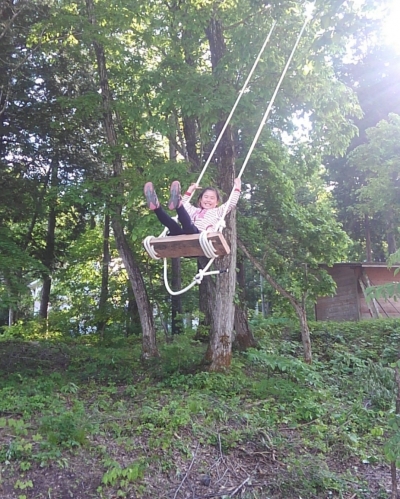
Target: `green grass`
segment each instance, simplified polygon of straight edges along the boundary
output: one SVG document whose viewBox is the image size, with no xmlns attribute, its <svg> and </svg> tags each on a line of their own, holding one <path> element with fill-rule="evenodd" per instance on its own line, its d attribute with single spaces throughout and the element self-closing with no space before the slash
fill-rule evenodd
<svg viewBox="0 0 400 499">
<path fill-rule="evenodd" d="M 126 498 L 191 497 L 227 497 L 286 499 L 364 498 L 375 499 L 389 497 L 390 473 L 386 457 L 397 458 L 398 431 L 393 414 L 396 390 L 391 364 L 396 361 L 400 327 L 398 321 L 378 321 L 354 324 L 336 324 L 320 323 L 312 325 L 313 365 L 303 364 L 298 329 L 292 325 L 258 321 L 253 327 L 261 347 L 234 356 L 229 373 L 209 373 L 199 369 L 205 346 L 194 341 L 190 335 L 175 338 L 174 344 L 160 344 L 161 358 L 145 365 L 140 363 L 140 345 L 137 339 L 115 338 L 103 344 L 95 336 L 63 341 L 61 335 L 40 339 L 3 337 L 0 341 L 0 495 L 2 499 Z"/>
</svg>

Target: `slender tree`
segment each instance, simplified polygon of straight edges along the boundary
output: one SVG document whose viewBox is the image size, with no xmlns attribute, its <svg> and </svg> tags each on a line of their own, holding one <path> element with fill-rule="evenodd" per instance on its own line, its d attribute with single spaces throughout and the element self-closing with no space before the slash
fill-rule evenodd
<svg viewBox="0 0 400 499">
<path fill-rule="evenodd" d="M 158 355 L 153 317 L 150 304 L 138 264 L 124 234 L 122 219 L 122 208 L 121 199 L 124 187 L 120 179 L 117 185 L 116 197 L 117 201 L 111 206 L 112 212 L 111 218 L 113 230 L 118 250 L 126 268 L 138 307 L 142 328 L 142 355 L 145 360 Z M 99 41 L 93 38 L 93 45 L 96 57 L 100 86 L 102 94 L 103 120 L 106 135 L 109 146 L 114 150 L 112 157 L 113 173 L 116 178 L 121 178 L 123 171 L 123 166 L 121 153 L 117 149 L 118 144 L 117 139 L 115 121 L 113 113 L 113 100 L 109 84 L 104 47 Z M 95 27 L 97 23 L 96 20 L 93 0 L 86 0 L 89 22 Z"/>
</svg>

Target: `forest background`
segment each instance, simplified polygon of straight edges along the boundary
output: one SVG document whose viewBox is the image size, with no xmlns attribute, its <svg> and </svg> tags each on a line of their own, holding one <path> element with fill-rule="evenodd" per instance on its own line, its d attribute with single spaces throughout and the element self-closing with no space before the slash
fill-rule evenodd
<svg viewBox="0 0 400 499">
<path fill-rule="evenodd" d="M 94 342 L 106 349 L 122 338 L 124 348 L 129 344 L 132 366 L 140 359 L 154 367 L 172 347 L 184 364 L 168 364 L 168 373 L 201 365 L 206 371 L 237 370 L 231 347 L 253 356 L 251 361 L 302 379 L 296 369 L 256 354 L 254 348 L 288 333 L 278 324 L 297 324 L 305 362 L 313 369 L 310 327 L 316 297 L 334 293 L 334 282 L 318 265 L 347 261 L 384 261 L 396 252 L 399 237 L 400 47 L 396 31 L 387 38 L 389 21 L 396 16 L 396 4 L 388 0 L 340 1 L 317 0 L 312 4 L 294 1 L 187 1 L 105 2 L 2 1 L 0 23 L 0 307 L 4 358 L 15 358 L 6 348 L 10 339 L 25 340 L 11 347 L 23 353 L 26 341 Z M 274 20 L 276 28 L 202 183 L 214 184 L 228 195 L 305 19 L 312 9 L 312 14 L 242 179 L 243 195 L 224 232 L 233 251 L 215 265 L 230 272 L 205 281 L 182 297 L 169 297 L 162 282 L 162 263 L 149 259 L 141 244 L 146 235 L 162 232 L 157 221 L 144 205 L 143 184 L 151 179 L 165 203 L 170 182 L 178 178 L 184 187 L 194 181 L 204 164 Z M 197 261 L 173 259 L 169 275 L 174 289 L 186 284 L 197 271 Z M 262 339 L 257 323 L 268 317 L 277 327 Z M 40 305 L 34 317 L 32 290 L 40 289 Z M 79 382 L 68 380 L 68 391 L 78 390 Z M 141 477 L 142 464 L 134 471 Z M 388 451 L 391 463 L 397 459 Z"/>
<path fill-rule="evenodd" d="M 397 250 L 399 212 L 398 145 L 400 102 L 397 80 L 399 72 L 398 44 L 384 45 L 391 2 L 314 2 L 312 10 L 306 3 L 223 2 L 104 4 L 81 3 L 3 3 L 1 42 L 1 199 L 0 308 L 5 325 L 32 317 L 31 283 L 41 282 L 39 318 L 48 319 L 50 302 L 53 318 L 72 334 L 96 330 L 101 336 L 125 329 L 126 333 L 141 332 L 143 338 L 142 357 L 157 357 L 156 322 L 171 336 L 194 320 L 211 332 L 206 359 L 214 371 L 230 364 L 232 330 L 241 349 L 255 344 L 248 325 L 249 309 L 284 317 L 295 313 L 301 322 L 305 359 L 311 361 L 307 313 L 312 317 L 315 298 L 334 292 L 334 283 L 318 265 L 346 261 L 383 261 Z M 198 290 L 171 299 L 163 287 L 161 263 L 149 259 L 140 245 L 145 236 L 161 232 L 158 221 L 147 211 L 143 197 L 143 184 L 151 179 L 164 199 L 171 181 L 179 178 L 183 185 L 195 181 L 274 20 L 278 24 L 203 180 L 229 194 L 234 177 L 248 151 L 305 18 L 313 12 L 243 176 L 244 191 L 237 213 L 230 216 L 225 233 L 233 251 L 215 264 L 217 268 L 230 270 L 216 279 L 206 278 Z M 173 261 L 171 279 L 175 290 L 197 273 L 195 261 Z"/>
</svg>

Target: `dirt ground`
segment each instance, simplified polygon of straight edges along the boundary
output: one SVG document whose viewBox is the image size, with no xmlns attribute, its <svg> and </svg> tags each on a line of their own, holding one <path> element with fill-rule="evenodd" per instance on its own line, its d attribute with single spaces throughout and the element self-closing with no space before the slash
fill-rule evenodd
<svg viewBox="0 0 400 499">
<path fill-rule="evenodd" d="M 134 483 L 125 484 L 121 482 L 107 486 L 101 483 L 105 470 L 98 459 L 86 450 L 82 449 L 76 454 L 44 468 L 37 466 L 25 472 L 19 471 L 14 463 L 3 464 L 0 479 L 0 499 L 112 499 L 120 497 L 150 499 L 226 499 L 230 497 L 252 499 L 326 499 L 330 498 L 353 499 L 379 499 L 390 498 L 391 479 L 389 466 L 376 466 L 354 462 L 332 462 L 329 470 L 338 473 L 346 473 L 347 491 L 341 495 L 335 490 L 321 494 L 310 490 L 307 496 L 303 492 L 296 493 L 297 472 L 287 467 L 272 451 L 258 451 L 256 445 L 250 444 L 240 446 L 225 455 L 219 447 L 198 445 L 193 446 L 191 459 L 184 460 L 179 455 L 171 456 L 171 462 L 163 466 L 168 470 L 163 470 L 160 461 L 149 464 L 145 470 L 143 478 Z M 110 453 L 121 462 L 128 462 L 135 458 L 134 454 L 125 453 L 117 456 L 115 447 Z M 314 466 L 311 470 L 303 469 L 302 473 L 309 474 L 311 481 L 316 470 Z M 20 486 L 16 485 L 19 479 Z"/>
</svg>

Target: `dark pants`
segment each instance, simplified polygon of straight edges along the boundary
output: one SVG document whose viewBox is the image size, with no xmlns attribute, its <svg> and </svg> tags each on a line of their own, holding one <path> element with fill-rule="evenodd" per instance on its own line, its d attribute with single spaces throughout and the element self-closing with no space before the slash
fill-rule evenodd
<svg viewBox="0 0 400 499">
<path fill-rule="evenodd" d="M 153 211 L 161 223 L 168 228 L 171 236 L 177 235 L 192 234 L 196 234 L 200 232 L 199 230 L 192 222 L 189 215 L 183 206 L 178 207 L 176 210 L 180 224 L 179 224 L 174 220 L 165 212 L 161 206 Z"/>
</svg>

